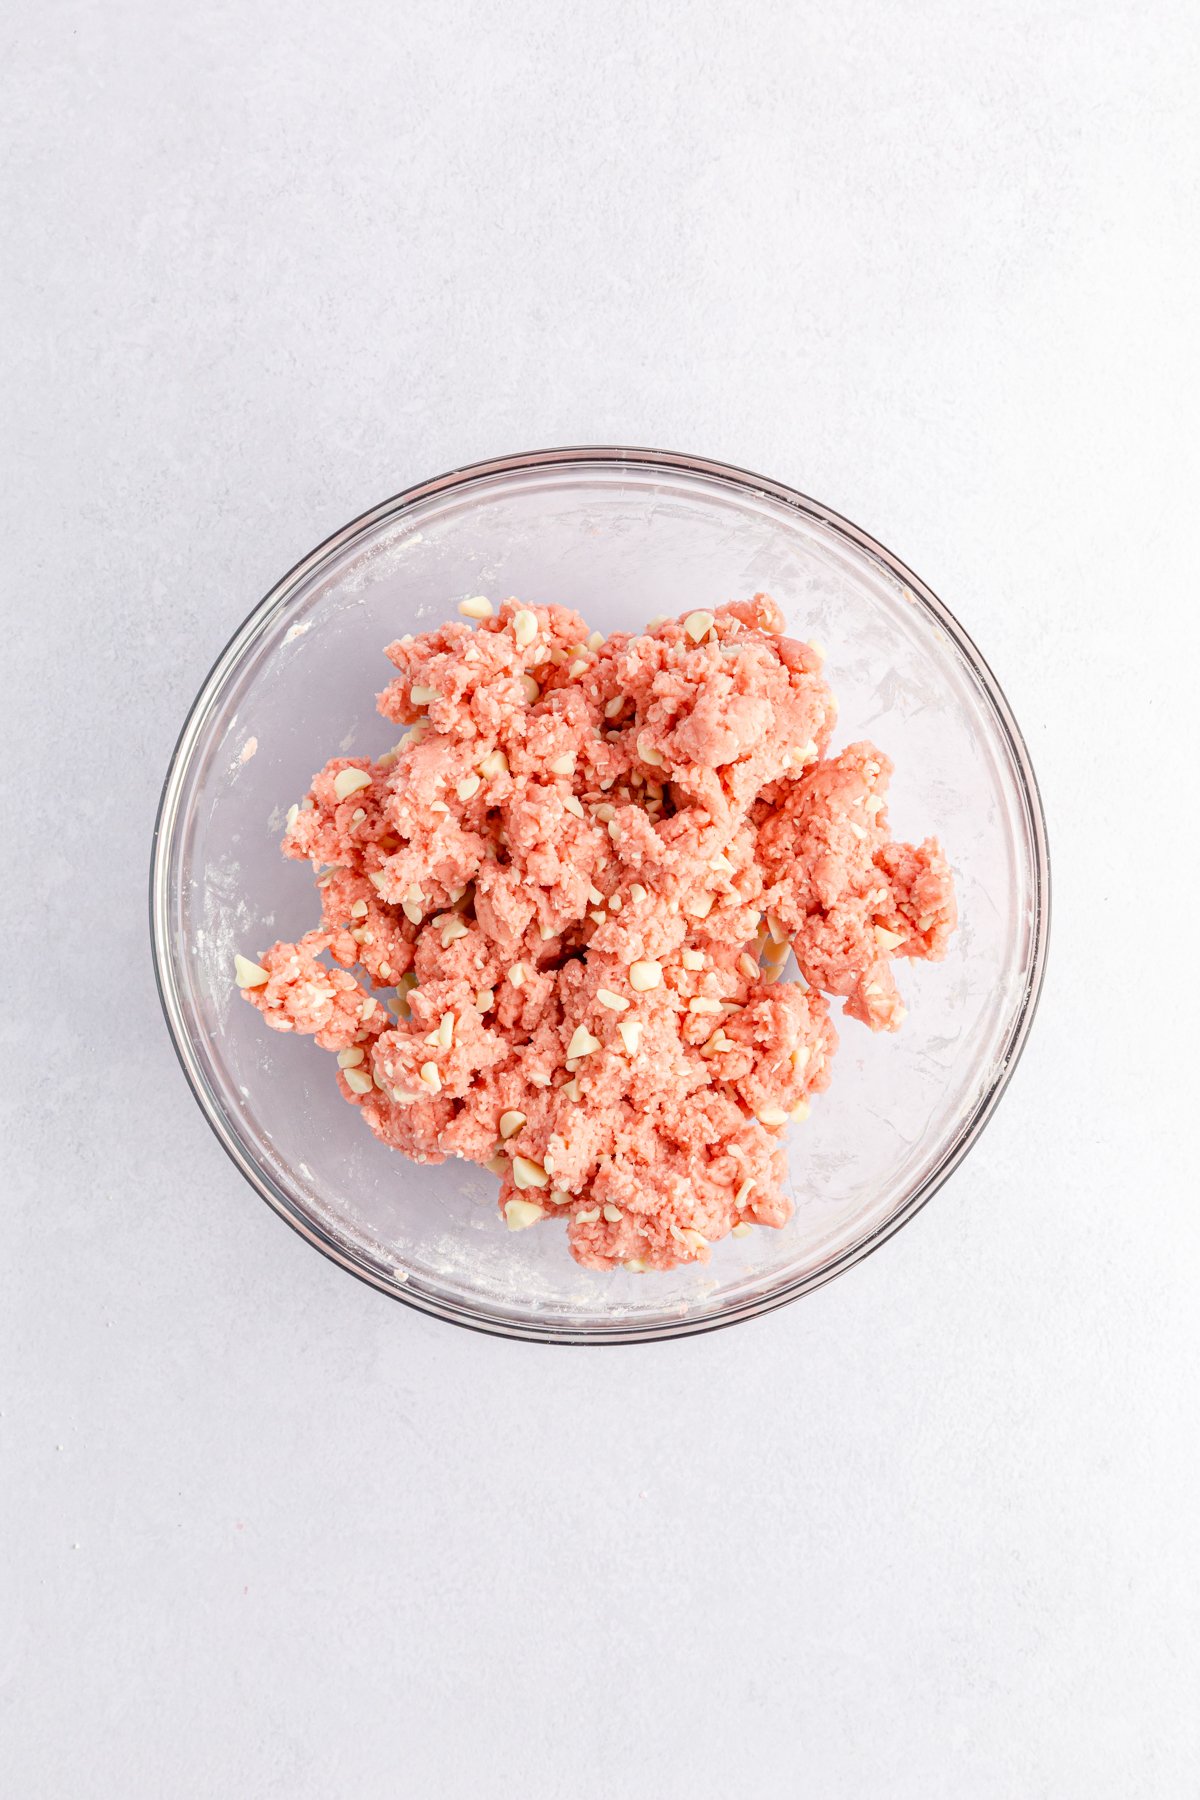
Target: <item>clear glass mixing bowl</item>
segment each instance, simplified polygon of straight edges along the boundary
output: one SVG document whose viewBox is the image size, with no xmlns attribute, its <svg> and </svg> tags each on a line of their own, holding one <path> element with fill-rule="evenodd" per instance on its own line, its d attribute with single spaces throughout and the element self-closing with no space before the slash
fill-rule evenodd
<svg viewBox="0 0 1200 1800">
<path fill-rule="evenodd" d="M 174 1045 L 205 1116 L 244 1176 L 283 1218 L 345 1269 L 427 1313 L 508 1336 L 563 1342 L 628 1342 L 699 1332 L 769 1311 L 846 1270 L 911 1218 L 967 1153 L 1000 1098 L 1029 1029 L 1043 971 L 1050 909 L 1045 825 L 1027 749 L 995 679 L 954 618 L 913 574 L 857 527 L 780 484 L 699 459 L 645 450 L 586 448 L 533 453 L 465 468 L 412 489 L 367 513 L 303 559 L 249 615 L 202 684 L 170 764 L 156 828 L 151 876 L 151 925 L 157 978 Z M 889 811 L 898 838 L 938 834 L 956 871 L 962 922 L 945 963 L 899 966 L 909 1017 L 898 1036 L 876 1036 L 836 1012 L 841 1040 L 832 1086 L 787 1140 L 796 1209 L 789 1226 L 719 1243 L 710 1262 L 661 1273 L 599 1275 L 575 1265 L 556 1226 L 510 1234 L 497 1213 L 495 1178 L 465 1163 L 420 1168 L 379 1144 L 336 1090 L 332 1059 L 307 1039 L 273 1033 L 236 995 L 232 956 L 300 935 L 317 916 L 311 872 L 279 854 L 285 810 L 332 753 L 382 753 L 396 734 L 374 711 L 374 695 L 391 674 L 383 644 L 454 616 L 457 600 L 475 592 L 572 605 L 600 630 L 639 628 L 650 618 L 768 590 L 786 611 L 791 633 L 823 642 L 840 711 L 836 745 L 871 735 L 897 764 Z"/>
</svg>

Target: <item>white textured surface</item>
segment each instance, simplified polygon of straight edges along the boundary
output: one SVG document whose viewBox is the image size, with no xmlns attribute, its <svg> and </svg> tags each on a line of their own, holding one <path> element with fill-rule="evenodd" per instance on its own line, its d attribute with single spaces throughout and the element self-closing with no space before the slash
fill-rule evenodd
<svg viewBox="0 0 1200 1800">
<path fill-rule="evenodd" d="M 1194 1431 L 1200 1229 L 1187 1181 L 1194 1102 L 1196 576 L 1196 13 L 1189 3 L 569 6 L 20 4 L 4 21 L 6 381 L 3 757 L 9 945 L 2 1108 L 0 1763 L 13 1796 L 498 1796 L 836 1796 L 840 1800 L 1128 1800 L 1195 1793 L 1200 1765 Z M 1026 727 L 1046 792 L 1056 865 L 1056 932 L 1043 1015 L 1005 1105 L 966 1169 L 890 1247 L 844 1280 L 770 1320 L 698 1342 L 609 1353 L 551 1353 L 460 1334 L 385 1303 L 313 1254 L 249 1194 L 211 1140 L 168 1051 L 147 965 L 143 877 L 160 774 L 199 676 L 247 607 L 302 551 L 369 502 L 447 465 L 522 447 L 607 439 L 698 450 L 790 479 L 878 533 L 944 595 L 985 649 Z"/>
</svg>

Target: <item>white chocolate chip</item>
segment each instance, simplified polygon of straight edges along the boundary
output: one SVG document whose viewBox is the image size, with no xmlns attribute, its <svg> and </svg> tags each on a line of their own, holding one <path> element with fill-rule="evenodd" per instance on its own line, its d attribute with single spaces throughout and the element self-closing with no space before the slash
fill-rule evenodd
<svg viewBox="0 0 1200 1800">
<path fill-rule="evenodd" d="M 544 1167 L 535 1161 L 516 1154 L 512 1159 L 513 1179 L 518 1189 L 525 1190 L 532 1188 L 540 1189 L 549 1186 L 549 1177 Z"/>
<path fill-rule="evenodd" d="M 697 644 L 703 641 L 713 629 L 715 621 L 711 613 L 704 611 L 696 611 L 687 616 L 684 622 L 684 631 L 689 638 Z"/>
<path fill-rule="evenodd" d="M 509 763 L 506 755 L 502 750 L 496 749 L 486 755 L 478 765 L 480 774 L 486 778 L 493 778 L 501 774 L 509 772 Z"/>
<path fill-rule="evenodd" d="M 499 1132 L 502 1141 L 506 1141 L 520 1131 L 527 1122 L 527 1117 L 523 1112 L 513 1109 L 502 1112 L 499 1121 Z"/>
<path fill-rule="evenodd" d="M 701 920 L 708 917 L 712 909 L 714 898 L 711 894 L 704 893 L 687 902 L 683 910 L 690 916 Z"/>
<path fill-rule="evenodd" d="M 410 690 L 410 701 L 415 706 L 425 706 L 434 700 L 439 696 L 437 690 L 427 685 L 421 684 L 414 684 Z"/>
<path fill-rule="evenodd" d="M 872 929 L 877 943 L 882 950 L 889 952 L 897 948 L 904 940 L 903 935 L 877 925 Z"/>
<path fill-rule="evenodd" d="M 569 776 L 574 773 L 576 765 L 576 757 L 574 752 L 566 752 L 554 758 L 549 762 L 548 767 L 551 773 L 561 776 Z"/>
<path fill-rule="evenodd" d="M 614 1012 L 622 1012 L 628 1009 L 630 1002 L 625 998 L 618 995 L 607 989 L 599 988 L 596 994 L 596 999 L 600 1005 Z"/>
<path fill-rule="evenodd" d="M 359 1046 L 351 1046 L 338 1052 L 337 1057 L 338 1066 L 343 1069 L 356 1067 L 364 1061 L 364 1050 Z"/>
<path fill-rule="evenodd" d="M 589 636 L 587 643 L 587 648 L 593 653 L 597 653 L 604 645 L 605 639 L 602 633 L 595 629 Z"/>
<path fill-rule="evenodd" d="M 684 968 L 694 972 L 702 970 L 705 966 L 705 957 L 703 953 L 695 950 L 685 948 L 682 952 L 681 959 Z"/>
<path fill-rule="evenodd" d="M 530 706 L 539 700 L 541 693 L 540 685 L 531 674 L 523 674 L 521 678 L 521 684 L 525 700 Z"/>
<path fill-rule="evenodd" d="M 647 898 L 647 890 L 642 884 L 638 883 L 631 884 L 630 895 L 631 900 L 636 904 L 639 904 Z"/>
<path fill-rule="evenodd" d="M 514 1198 L 505 1203 L 505 1213 L 508 1230 L 518 1230 L 525 1229 L 533 1225 L 544 1216 L 544 1209 L 535 1203 Z"/>
<path fill-rule="evenodd" d="M 860 841 L 865 841 L 868 834 L 865 828 L 852 821 L 850 823 L 850 829 L 853 835 Z"/>
<path fill-rule="evenodd" d="M 538 633 L 538 622 L 536 616 L 528 609 L 519 609 L 513 617 L 513 637 L 519 647 L 525 648 L 532 644 Z"/>
<path fill-rule="evenodd" d="M 618 1021 L 618 1030 L 627 1051 L 630 1055 L 636 1054 L 639 1048 L 642 1029 L 642 1024 L 638 1021 L 622 1021 Z"/>
<path fill-rule="evenodd" d="M 564 1084 L 561 1090 L 562 1094 L 574 1103 L 579 1103 L 581 1096 L 578 1079 L 573 1077 Z"/>
<path fill-rule="evenodd" d="M 720 1013 L 722 1009 L 722 1002 L 717 998 L 705 996 L 697 996 L 688 1001 L 688 1012 L 696 1014 Z"/>
<path fill-rule="evenodd" d="M 589 912 L 588 916 L 596 925 L 601 925 L 607 923 L 607 914 L 601 910 L 593 910 Z"/>
<path fill-rule="evenodd" d="M 467 618 L 481 621 L 492 617 L 494 609 L 489 599 L 482 595 L 476 595 L 463 600 L 459 604 L 457 609 L 460 615 Z"/>
<path fill-rule="evenodd" d="M 604 1205 L 602 1211 L 604 1220 L 610 1223 L 616 1223 L 620 1221 L 623 1216 L 621 1209 L 610 1203 Z"/>
<path fill-rule="evenodd" d="M 629 967 L 629 983 L 636 992 L 650 991 L 659 987 L 662 979 L 661 965 L 655 961 L 636 961 Z"/>
<path fill-rule="evenodd" d="M 507 981 L 515 988 L 519 989 L 524 985 L 527 973 L 523 963 L 517 962 L 507 971 Z"/>
<path fill-rule="evenodd" d="M 576 679 L 588 669 L 588 661 L 582 657 L 571 662 L 568 669 L 568 676 L 572 679 Z"/>
<path fill-rule="evenodd" d="M 474 1004 L 479 1012 L 485 1012 L 491 1009 L 495 999 L 494 990 L 489 988 L 479 990 L 476 994 Z"/>
<path fill-rule="evenodd" d="M 591 906 L 598 907 L 604 905 L 604 895 L 594 887 L 589 886 L 588 893 L 588 899 Z"/>
<path fill-rule="evenodd" d="M 422 921 L 424 915 L 422 906 L 416 902 L 405 900 L 402 904 L 402 909 L 407 919 L 415 925 L 419 925 Z"/>
<path fill-rule="evenodd" d="M 350 909 L 350 916 L 356 918 L 363 918 L 367 916 L 368 912 L 368 903 L 363 899 L 359 899 L 353 903 Z"/>
<path fill-rule="evenodd" d="M 269 973 L 260 965 L 237 953 L 234 959 L 236 984 L 243 989 L 258 987 L 266 984 L 270 979 Z"/>
<path fill-rule="evenodd" d="M 578 1211 L 574 1215 L 575 1222 L 581 1224 L 596 1222 L 601 1218 L 601 1209 L 597 1206 Z"/>
<path fill-rule="evenodd" d="M 430 812 L 443 815 L 448 814 L 450 809 L 446 803 L 440 800 L 437 800 L 430 803 L 429 808 Z"/>
<path fill-rule="evenodd" d="M 343 768 L 334 778 L 334 792 L 339 801 L 345 800 L 353 793 L 371 785 L 371 778 L 366 771 L 356 768 Z"/>
<path fill-rule="evenodd" d="M 462 802 L 469 801 L 478 791 L 481 785 L 481 779 L 479 775 L 470 773 L 459 780 L 456 785 L 456 796 Z"/>
<path fill-rule="evenodd" d="M 456 1021 L 455 1016 L 452 1012 L 447 1012 L 441 1016 L 436 1036 L 439 1046 L 444 1050 L 448 1050 L 452 1047 L 454 1031 Z"/>
<path fill-rule="evenodd" d="M 577 1059 L 589 1054 L 600 1048 L 600 1040 L 593 1036 L 584 1025 L 579 1025 L 575 1029 L 567 1049 L 567 1058 L 572 1059 Z"/>
<path fill-rule="evenodd" d="M 359 1095 L 365 1094 L 371 1091 L 374 1084 L 372 1076 L 362 1069 L 352 1067 L 343 1071 L 344 1078 L 351 1091 Z"/>
<path fill-rule="evenodd" d="M 425 1087 L 436 1093 L 440 1090 L 442 1084 L 439 1070 L 434 1062 L 428 1060 L 420 1067 L 418 1079 Z"/>
<path fill-rule="evenodd" d="M 483 1166 L 494 1175 L 502 1177 L 507 1172 L 510 1165 L 507 1156 L 497 1155 L 484 1162 Z"/>
<path fill-rule="evenodd" d="M 458 916 L 452 915 L 448 919 L 442 931 L 441 941 L 443 949 L 447 949 L 451 942 L 466 936 L 468 932 L 468 926 Z"/>
</svg>

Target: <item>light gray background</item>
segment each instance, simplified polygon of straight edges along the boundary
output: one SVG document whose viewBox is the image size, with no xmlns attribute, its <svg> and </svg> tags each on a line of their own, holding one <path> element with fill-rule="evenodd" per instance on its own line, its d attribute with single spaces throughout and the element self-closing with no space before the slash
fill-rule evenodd
<svg viewBox="0 0 1200 1800">
<path fill-rule="evenodd" d="M 17 3 L 3 23 L 5 298 L 3 701 L 4 886 L 0 1762 L 13 1797 L 711 1797 L 1124 1800 L 1200 1793 L 1195 1429 L 1200 1243 L 1195 1191 L 1196 771 L 1196 9 L 1189 3 L 651 4 Z M 322 1261 L 250 1194 L 210 1138 L 170 1053 L 149 974 L 143 897 L 153 808 L 175 734 L 204 670 L 235 624 L 286 566 L 347 517 L 409 482 L 486 454 L 574 441 L 652 443 L 737 461 L 805 488 L 878 534 L 940 591 L 990 657 L 1026 729 L 1045 789 L 1058 885 L 1049 983 L 1030 1049 L 994 1124 L 952 1184 L 878 1257 L 790 1311 L 707 1339 L 615 1352 L 553 1352 L 474 1337 L 405 1312 Z"/>
</svg>

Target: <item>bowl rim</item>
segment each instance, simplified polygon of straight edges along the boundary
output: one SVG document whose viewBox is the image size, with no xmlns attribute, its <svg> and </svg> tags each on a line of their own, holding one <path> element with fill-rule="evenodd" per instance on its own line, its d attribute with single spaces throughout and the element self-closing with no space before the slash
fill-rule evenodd
<svg viewBox="0 0 1200 1800">
<path fill-rule="evenodd" d="M 149 924 L 155 984 L 174 1051 L 201 1112 L 227 1155 L 258 1194 L 290 1227 L 332 1261 L 378 1291 L 418 1311 L 485 1334 L 528 1342 L 580 1345 L 645 1343 L 700 1335 L 770 1313 L 827 1284 L 872 1254 L 920 1211 L 966 1157 L 994 1113 L 1026 1046 L 1043 987 L 1051 919 L 1051 878 L 1048 836 L 1041 794 L 1025 740 L 996 676 L 966 631 L 928 585 L 875 538 L 836 511 L 783 483 L 718 460 L 643 447 L 582 445 L 530 451 L 466 464 L 402 490 L 335 530 L 276 582 L 231 635 L 205 676 L 184 720 L 168 764 L 155 817 L 149 872 Z M 212 1094 L 184 1021 L 168 928 L 171 866 L 183 786 L 203 727 L 233 670 L 298 588 L 317 568 L 383 521 L 400 517 L 421 502 L 499 476 L 589 464 L 654 468 L 696 476 L 775 500 L 842 536 L 905 586 L 955 644 L 986 693 L 1012 757 L 1032 850 L 1032 942 L 1024 987 L 991 1081 L 934 1168 L 893 1212 L 827 1263 L 712 1317 L 689 1315 L 639 1326 L 625 1319 L 568 1326 L 495 1314 L 393 1281 L 298 1208 L 253 1156 Z"/>
</svg>

